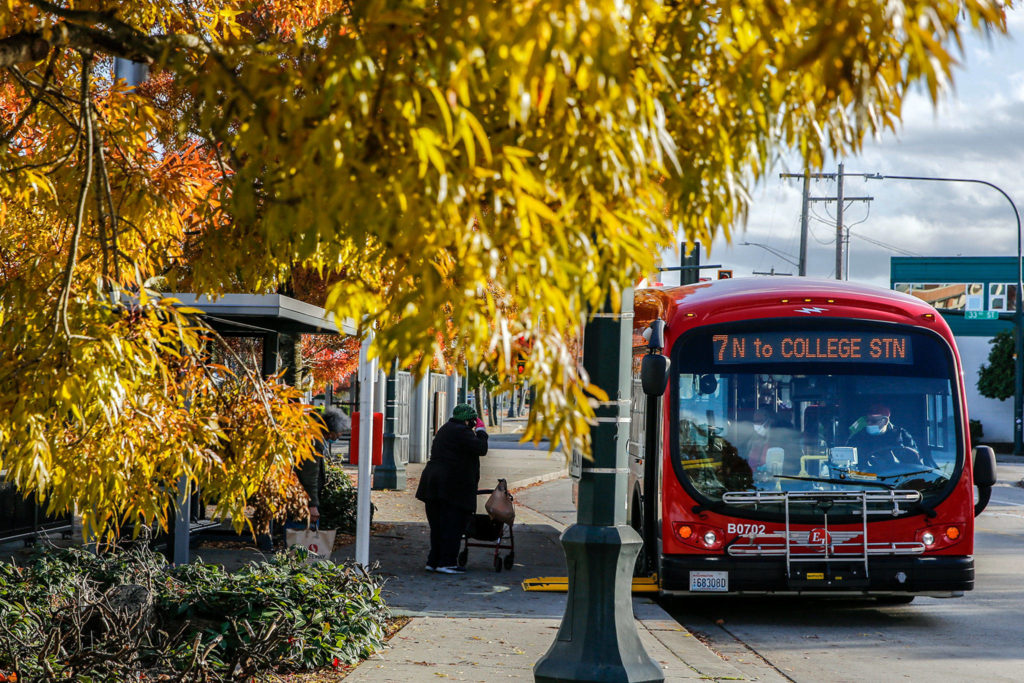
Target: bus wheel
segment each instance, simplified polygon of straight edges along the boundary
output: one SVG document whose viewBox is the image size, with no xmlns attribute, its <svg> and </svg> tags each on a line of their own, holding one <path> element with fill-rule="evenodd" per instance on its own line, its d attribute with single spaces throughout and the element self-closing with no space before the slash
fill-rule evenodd
<svg viewBox="0 0 1024 683">
<path fill-rule="evenodd" d="M 915 595 L 888 595 L 884 596 L 876 596 L 876 602 L 881 605 L 900 605 L 909 604 L 914 601 Z"/>
</svg>

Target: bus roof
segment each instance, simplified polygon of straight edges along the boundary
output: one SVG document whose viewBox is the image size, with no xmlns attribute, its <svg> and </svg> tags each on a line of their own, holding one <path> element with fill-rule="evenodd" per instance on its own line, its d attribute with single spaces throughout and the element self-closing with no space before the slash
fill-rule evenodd
<svg viewBox="0 0 1024 683">
<path fill-rule="evenodd" d="M 801 277 L 775 277 L 771 278 L 735 278 L 683 286 L 642 289 L 635 292 L 634 329 L 641 330 L 659 317 L 672 325 L 681 308 L 690 317 L 716 320 L 750 318 L 752 314 L 767 317 L 795 317 L 811 315 L 850 317 L 866 317 L 897 322 L 945 326 L 934 308 L 918 298 L 888 289 L 858 283 Z"/>
</svg>

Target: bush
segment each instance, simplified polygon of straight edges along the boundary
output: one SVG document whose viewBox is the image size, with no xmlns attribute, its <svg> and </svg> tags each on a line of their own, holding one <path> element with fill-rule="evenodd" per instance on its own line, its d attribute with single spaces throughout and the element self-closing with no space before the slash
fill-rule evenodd
<svg viewBox="0 0 1024 683">
<path fill-rule="evenodd" d="M 335 529 L 348 533 L 354 533 L 356 528 L 357 506 L 357 491 L 355 487 L 341 465 L 328 461 L 326 465 L 326 482 L 320 496 L 320 528 Z M 371 504 L 371 519 L 374 507 Z"/>
<path fill-rule="evenodd" d="M 1012 333 L 1003 330 L 988 341 L 992 346 L 988 358 L 988 364 L 983 364 L 979 367 L 977 384 L 977 388 L 980 394 L 985 397 L 1000 400 L 1004 400 L 1014 395 L 1015 360 L 1014 339 Z"/>
<path fill-rule="evenodd" d="M 14 669 L 19 680 L 119 680 L 170 675 L 176 680 L 223 680 L 253 677 L 257 672 L 305 670 L 358 662 L 382 646 L 388 610 L 381 597 L 382 581 L 354 565 L 338 565 L 327 562 L 307 563 L 302 548 L 276 555 L 270 562 L 252 563 L 232 574 L 215 565 L 192 564 L 172 569 L 161 556 L 143 548 L 98 556 L 83 549 L 41 550 L 28 567 L 0 563 L 0 671 Z"/>
<path fill-rule="evenodd" d="M 973 419 L 969 419 L 969 433 L 973 444 L 977 445 L 977 444 L 984 435 L 982 423 L 978 420 Z"/>
</svg>

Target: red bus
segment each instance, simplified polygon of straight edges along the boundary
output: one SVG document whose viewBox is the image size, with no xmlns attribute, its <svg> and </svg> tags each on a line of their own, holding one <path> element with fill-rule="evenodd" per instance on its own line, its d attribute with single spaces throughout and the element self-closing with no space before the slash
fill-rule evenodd
<svg viewBox="0 0 1024 683">
<path fill-rule="evenodd" d="M 662 593 L 803 593 L 871 595 L 892 602 L 909 602 L 915 595 L 958 596 L 973 588 L 973 519 L 985 506 L 996 475 L 992 449 L 979 446 L 972 457 L 960 359 L 950 329 L 934 308 L 912 296 L 864 285 L 802 278 L 729 279 L 680 287 L 636 291 L 628 519 L 645 541 L 636 565 L 639 573 L 655 573 Z"/>
</svg>

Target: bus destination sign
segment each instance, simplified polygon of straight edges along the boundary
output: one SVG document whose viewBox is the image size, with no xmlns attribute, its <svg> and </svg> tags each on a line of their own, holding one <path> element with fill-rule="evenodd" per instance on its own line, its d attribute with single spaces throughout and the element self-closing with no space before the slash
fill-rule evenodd
<svg viewBox="0 0 1024 683">
<path fill-rule="evenodd" d="M 735 364 L 769 362 L 847 362 L 909 365 L 913 363 L 911 338 L 906 335 L 829 332 L 771 332 L 769 333 L 715 334 L 712 338 L 715 364 Z"/>
</svg>

